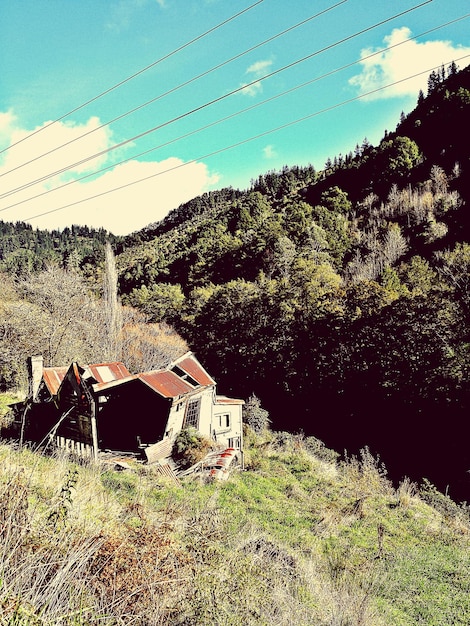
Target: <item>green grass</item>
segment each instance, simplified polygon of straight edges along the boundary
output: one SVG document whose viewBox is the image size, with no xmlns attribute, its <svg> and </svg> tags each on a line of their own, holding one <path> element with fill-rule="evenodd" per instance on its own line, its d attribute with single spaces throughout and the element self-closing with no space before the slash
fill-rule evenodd
<svg viewBox="0 0 470 626">
<path fill-rule="evenodd" d="M 466 625 L 470 622 L 470 526 L 468 512 L 427 485 L 422 495 L 408 482 L 395 490 L 387 480 L 385 471 L 365 449 L 359 458 L 340 463 L 325 448 L 305 446 L 300 437 L 269 433 L 247 436 L 247 470 L 233 474 L 228 482 L 208 483 L 196 477 L 184 479 L 179 486 L 158 475 L 152 468 L 136 464 L 124 472 L 72 463 L 63 457 L 45 458 L 26 449 L 16 450 L 7 444 L 0 445 L 0 626 L 62 624 L 66 626 L 142 624 L 175 625 L 246 625 L 365 626 Z"/>
</svg>

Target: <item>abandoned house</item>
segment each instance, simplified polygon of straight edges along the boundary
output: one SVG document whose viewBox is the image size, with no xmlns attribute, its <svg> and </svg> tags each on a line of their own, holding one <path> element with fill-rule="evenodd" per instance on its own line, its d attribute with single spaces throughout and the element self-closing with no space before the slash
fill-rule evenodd
<svg viewBox="0 0 470 626">
<path fill-rule="evenodd" d="M 121 361 L 83 366 L 73 362 L 69 367 L 43 367 L 42 357 L 28 358 L 29 388 L 27 399 L 13 407 L 14 421 L 1 435 L 39 444 L 52 441 L 58 446 L 80 454 L 97 458 L 100 451 L 110 450 L 140 454 L 151 463 L 168 453 L 180 429 L 191 426 L 217 443 L 220 448 L 242 449 L 242 400 L 216 395 L 216 383 L 190 351 L 163 369 L 132 375 Z"/>
</svg>

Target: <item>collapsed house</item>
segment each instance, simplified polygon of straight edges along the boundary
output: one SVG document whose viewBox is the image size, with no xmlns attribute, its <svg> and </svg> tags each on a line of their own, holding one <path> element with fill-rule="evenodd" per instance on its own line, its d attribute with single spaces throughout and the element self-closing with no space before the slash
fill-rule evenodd
<svg viewBox="0 0 470 626">
<path fill-rule="evenodd" d="M 242 400 L 217 395 L 215 382 L 192 353 L 188 352 L 164 369 L 132 375 L 121 361 L 82 366 L 75 362 L 68 367 L 43 367 L 42 357 L 28 358 L 29 388 L 27 399 L 13 406 L 13 421 L 1 435 L 38 445 L 51 442 L 62 448 L 97 459 L 99 452 L 112 451 L 136 453 L 151 462 L 168 455 L 177 434 L 184 428 L 193 427 L 212 440 L 221 448 L 232 448 L 241 452 L 243 443 L 242 418 Z"/>
</svg>

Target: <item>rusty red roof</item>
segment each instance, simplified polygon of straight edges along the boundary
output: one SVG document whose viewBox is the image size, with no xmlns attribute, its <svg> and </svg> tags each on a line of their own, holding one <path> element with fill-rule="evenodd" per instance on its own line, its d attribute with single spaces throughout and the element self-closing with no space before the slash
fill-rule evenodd
<svg viewBox="0 0 470 626">
<path fill-rule="evenodd" d="M 56 395 L 61 384 L 68 370 L 68 367 L 48 367 L 43 369 L 42 377 L 51 395 Z"/>
<path fill-rule="evenodd" d="M 192 354 L 184 355 L 181 360 L 176 361 L 174 364 L 186 373 L 200 385 L 207 386 L 215 385 L 215 382 Z"/>
<path fill-rule="evenodd" d="M 172 398 L 187 394 L 195 389 L 179 377 L 173 372 L 165 370 L 160 370 L 151 372 L 138 374 L 138 378 L 145 383 L 155 391 L 166 398 Z"/>
<path fill-rule="evenodd" d="M 107 363 L 93 364 L 84 367 L 88 370 L 98 383 L 108 383 L 126 378 L 132 375 L 131 374 L 125 365 L 121 362 L 105 362 Z"/>
<path fill-rule="evenodd" d="M 92 385 L 93 391 L 99 395 L 101 393 L 117 387 L 128 383 L 138 379 L 138 375 L 130 375 L 130 376 L 116 380 L 110 381 L 111 382 L 96 383 Z"/>
<path fill-rule="evenodd" d="M 231 398 L 224 396 L 216 396 L 216 405 L 244 405 L 245 401 L 241 399 L 237 399 Z"/>
</svg>

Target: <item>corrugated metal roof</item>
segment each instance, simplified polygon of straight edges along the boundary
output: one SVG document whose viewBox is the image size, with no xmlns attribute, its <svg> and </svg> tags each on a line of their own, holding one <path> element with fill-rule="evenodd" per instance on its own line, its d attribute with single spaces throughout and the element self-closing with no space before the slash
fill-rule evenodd
<svg viewBox="0 0 470 626">
<path fill-rule="evenodd" d="M 113 380 L 109 382 L 97 383 L 92 385 L 93 391 L 98 394 L 119 386 L 121 386 L 127 383 L 138 379 L 138 375 L 129 375 L 128 377 L 117 380 Z"/>
<path fill-rule="evenodd" d="M 94 364 L 83 367 L 96 379 L 97 383 L 107 383 L 129 377 L 131 374 L 124 364 L 121 362 L 107 362 L 106 363 Z"/>
<path fill-rule="evenodd" d="M 68 367 L 49 367 L 43 369 L 42 377 L 51 395 L 56 395 L 61 384 L 68 370 Z"/>
<path fill-rule="evenodd" d="M 216 396 L 216 405 L 244 405 L 245 401 L 241 399 L 237 399 L 231 398 L 224 396 Z"/>
<path fill-rule="evenodd" d="M 160 370 L 146 373 L 138 374 L 138 378 L 144 382 L 155 391 L 166 398 L 172 398 L 192 392 L 194 388 L 180 378 L 173 372 L 165 370 Z"/>
<path fill-rule="evenodd" d="M 179 360 L 174 364 L 185 372 L 201 385 L 205 386 L 209 386 L 217 384 L 213 380 L 202 366 L 192 354 L 188 354 L 188 355 Z"/>
</svg>

